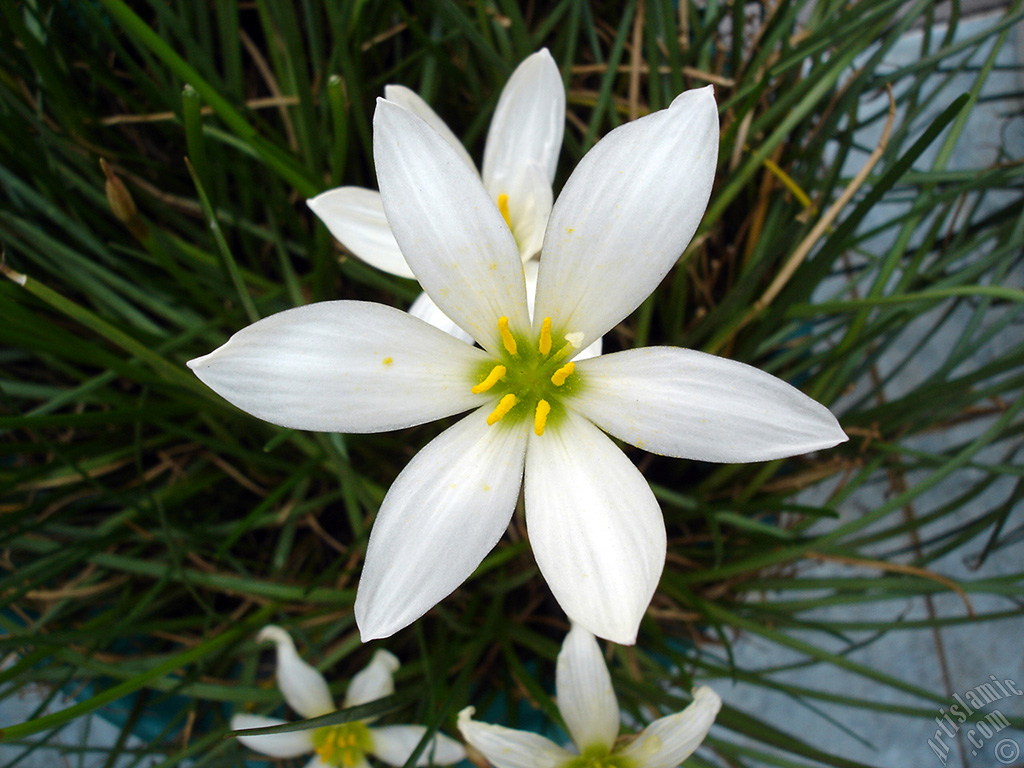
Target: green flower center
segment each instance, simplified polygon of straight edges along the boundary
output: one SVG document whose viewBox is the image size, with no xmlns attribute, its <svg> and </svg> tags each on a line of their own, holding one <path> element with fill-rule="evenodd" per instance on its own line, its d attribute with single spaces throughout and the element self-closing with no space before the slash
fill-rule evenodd
<svg viewBox="0 0 1024 768">
<path fill-rule="evenodd" d="M 508 318 L 504 316 L 497 322 L 503 348 L 499 363 L 485 365 L 477 373 L 473 393 L 487 392 L 498 396 L 497 404 L 487 419 L 489 426 L 503 420 L 516 422 L 532 416 L 535 435 L 542 436 L 549 423 L 557 421 L 565 413 L 561 401 L 565 396 L 577 393 L 582 385 L 582 378 L 575 371 L 575 364 L 567 360 L 580 348 L 581 334 L 568 334 L 564 345 L 554 351 L 550 317 L 545 318 L 539 335 L 536 339 L 520 336 L 510 331 Z"/>
<path fill-rule="evenodd" d="M 326 726 L 315 730 L 312 737 L 315 750 L 322 761 L 330 765 L 346 768 L 352 768 L 362 762 L 366 753 L 372 748 L 372 739 L 369 728 L 362 722 L 356 721 L 333 726 Z"/>
<path fill-rule="evenodd" d="M 635 762 L 623 756 L 610 752 L 604 747 L 599 745 L 585 749 L 583 753 L 562 764 L 559 768 L 636 768 Z"/>
</svg>

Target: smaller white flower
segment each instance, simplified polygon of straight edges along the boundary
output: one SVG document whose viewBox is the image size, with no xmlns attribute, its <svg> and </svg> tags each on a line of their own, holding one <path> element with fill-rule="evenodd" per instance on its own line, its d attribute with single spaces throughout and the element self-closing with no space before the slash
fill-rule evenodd
<svg viewBox="0 0 1024 768">
<path fill-rule="evenodd" d="M 239 742 L 256 751 L 275 758 L 293 758 L 309 753 L 316 753 L 305 768 L 368 768 L 367 755 L 371 754 L 391 766 L 403 766 L 426 731 L 425 726 L 401 725 L 369 727 L 370 720 L 361 720 L 313 729 L 274 734 L 237 737 Z M 276 675 L 278 686 L 289 706 L 304 718 L 319 717 L 335 710 L 326 681 L 321 673 L 299 657 L 292 639 L 283 628 L 271 625 L 263 628 L 257 636 L 257 642 L 272 641 L 276 647 L 277 664 Z M 342 708 L 354 707 L 395 693 L 392 674 L 400 667 L 398 659 L 386 650 L 378 650 L 367 667 L 355 675 L 349 685 Z M 443 734 L 437 732 L 418 758 L 416 765 L 448 765 L 461 761 L 465 756 L 463 745 Z M 284 720 L 251 714 L 235 714 L 230 722 L 233 731 L 284 724 Z"/>
<path fill-rule="evenodd" d="M 458 727 L 466 741 L 478 750 L 497 768 L 673 768 L 692 754 L 705 738 L 721 706 L 721 700 L 713 690 L 705 686 L 694 689 L 692 703 L 681 712 L 658 719 L 625 745 L 617 745 L 620 716 L 611 680 L 595 636 L 575 623 L 564 641 L 557 660 L 556 673 L 557 704 L 572 738 L 574 750 L 565 749 L 540 735 L 472 720 L 474 707 L 467 707 L 458 714 Z"/>
</svg>

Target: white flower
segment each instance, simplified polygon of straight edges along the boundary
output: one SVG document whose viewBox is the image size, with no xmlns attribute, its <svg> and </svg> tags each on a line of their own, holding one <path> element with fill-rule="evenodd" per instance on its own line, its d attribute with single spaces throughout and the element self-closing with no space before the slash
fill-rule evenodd
<svg viewBox="0 0 1024 768">
<path fill-rule="evenodd" d="M 238 736 L 238 741 L 251 749 L 276 758 L 292 758 L 309 753 L 316 753 L 305 768 L 368 768 L 367 753 L 392 766 L 403 766 L 426 731 L 424 726 L 398 725 L 369 727 L 367 719 L 314 729 L 264 735 Z M 284 629 L 272 625 L 263 628 L 257 636 L 257 642 L 272 641 L 276 646 L 278 686 L 289 706 L 305 719 L 326 715 L 335 710 L 325 679 L 319 672 L 299 657 L 293 641 Z M 398 658 L 384 650 L 378 650 L 367 667 L 352 677 L 342 708 L 357 706 L 395 693 L 392 675 L 399 667 Z M 420 754 L 416 765 L 423 766 L 429 763 L 447 765 L 458 762 L 466 757 L 462 745 L 444 734 L 436 733 Z M 251 714 L 235 714 L 230 722 L 233 731 L 284 724 L 284 720 Z"/>
<path fill-rule="evenodd" d="M 656 720 L 625 746 L 616 746 L 620 717 L 611 679 L 594 636 L 575 624 L 565 639 L 557 660 L 556 681 L 557 704 L 576 749 L 570 752 L 542 736 L 473 720 L 474 707 L 468 707 L 460 712 L 457 725 L 465 740 L 479 751 L 497 768 L 673 768 L 692 754 L 705 738 L 721 706 L 721 700 L 713 690 L 705 686 L 693 690 L 693 702 L 681 712 Z"/>
<path fill-rule="evenodd" d="M 308 305 L 268 317 L 234 335 L 223 347 L 188 364 L 204 382 L 239 408 L 273 423 L 297 429 L 361 433 L 403 428 L 473 409 L 430 443 L 402 471 L 386 495 L 372 530 L 354 610 L 363 640 L 389 636 L 415 620 L 464 582 L 503 535 L 524 485 L 526 522 L 538 566 L 567 615 L 597 636 L 632 644 L 665 564 L 666 535 L 660 507 L 641 473 L 602 431 L 657 454 L 716 462 L 764 461 L 829 447 L 848 439 L 829 411 L 785 382 L 747 365 L 691 350 L 666 347 L 635 349 L 574 362 L 571 358 L 633 311 L 674 265 L 701 219 L 713 183 L 718 141 L 717 107 L 710 87 L 681 94 L 669 107 L 611 131 L 580 162 L 553 207 L 542 251 L 534 321 L 528 313 L 524 275 L 515 241 L 480 181 L 444 139 L 413 112 L 379 99 L 374 122 L 375 159 L 384 207 L 401 249 L 427 294 L 483 348 L 468 345 L 403 312 L 371 302 L 339 301 Z"/>
<path fill-rule="evenodd" d="M 552 186 L 562 141 L 565 119 L 565 91 L 559 70 L 546 48 L 526 58 L 513 73 L 503 89 L 489 127 L 483 159 L 482 180 L 489 197 L 501 213 L 516 240 L 522 260 L 527 261 L 540 250 L 553 199 Z M 308 205 L 342 244 L 358 257 L 379 269 L 401 277 L 415 278 L 391 230 L 378 192 L 356 187 L 341 187 L 323 193 L 309 200 Z M 387 85 L 384 98 L 419 116 L 455 150 L 456 157 L 476 174 L 474 162 L 457 137 L 423 99 L 405 86 Z M 472 339 L 440 310 L 424 292 L 408 311 L 413 315 L 471 343 Z"/>
</svg>

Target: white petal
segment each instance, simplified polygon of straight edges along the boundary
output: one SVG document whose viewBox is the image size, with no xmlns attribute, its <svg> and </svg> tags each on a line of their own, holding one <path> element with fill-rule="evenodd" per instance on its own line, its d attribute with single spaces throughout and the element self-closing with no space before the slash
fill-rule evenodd
<svg viewBox="0 0 1024 768">
<path fill-rule="evenodd" d="M 555 204 L 543 246 L 537 304 L 537 317 L 551 316 L 556 327 L 584 332 L 587 345 L 632 312 L 655 288 L 683 252 L 701 220 L 713 183 L 718 151 L 718 113 L 711 87 L 683 92 L 670 107 L 614 129 L 583 158 L 567 182 Z"/>
<path fill-rule="evenodd" d="M 325 224 L 333 236 L 358 258 L 381 270 L 400 277 L 413 278 L 413 274 L 406 262 L 388 224 L 378 191 L 355 187 L 342 187 L 326 191 L 307 201 L 307 205 Z"/>
<path fill-rule="evenodd" d="M 542 169 L 536 165 L 520 165 L 496 182 L 493 188 L 487 189 L 496 205 L 500 206 L 500 195 L 507 195 L 509 225 L 516 240 L 521 258 L 525 261 L 536 255 L 541 248 L 553 201 L 553 193 L 549 182 L 544 178 Z"/>
<path fill-rule="evenodd" d="M 496 325 L 500 317 L 507 316 L 513 329 L 524 333 L 529 326 L 521 261 L 516 243 L 502 217 L 484 189 L 479 178 L 462 163 L 446 141 L 414 114 L 385 100 L 378 100 L 373 123 L 374 154 L 383 203 L 395 237 L 418 280 L 440 309 L 484 347 L 495 353 L 502 348 Z"/>
<path fill-rule="evenodd" d="M 426 727 L 415 725 L 393 725 L 370 729 L 373 742 L 371 753 L 387 764 L 401 768 L 406 762 L 426 731 Z M 435 733 L 418 757 L 415 765 L 424 766 L 429 764 L 449 765 L 465 759 L 465 750 L 460 743 L 442 733 Z"/>
<path fill-rule="evenodd" d="M 668 347 L 649 347 L 606 355 L 581 363 L 577 369 L 586 386 L 572 401 L 573 407 L 607 432 L 624 441 L 654 453 L 713 462 L 750 462 L 781 458 L 830 447 L 848 439 L 829 410 L 784 381 L 751 366 L 693 350 Z"/>
<path fill-rule="evenodd" d="M 377 432 L 411 426 L 463 411 L 486 401 L 486 397 L 469 392 L 478 368 L 489 360 L 485 353 L 393 308 L 368 302 L 334 301 L 308 305 L 272 315 L 236 333 L 228 342 L 212 353 L 188 363 L 198 377 L 220 395 L 243 410 L 269 422 L 291 428 L 350 433 Z"/>
<path fill-rule="evenodd" d="M 421 118 L 443 138 L 455 151 L 458 156 L 473 172 L 477 173 L 476 165 L 460 140 L 455 135 L 448 126 L 420 96 L 409 88 L 399 85 L 386 85 L 385 90 L 385 99 L 406 109 Z"/>
<path fill-rule="evenodd" d="M 401 473 L 387 493 L 373 526 L 355 603 L 355 617 L 363 641 L 386 637 L 411 623 L 464 582 L 505 532 L 518 498 L 528 433 L 526 424 L 485 424 L 491 408 L 489 404 L 456 423 L 421 450 Z"/>
<path fill-rule="evenodd" d="M 618 706 L 608 670 L 595 637 L 580 625 L 574 624 L 563 643 L 556 665 L 556 687 L 558 707 L 567 725 L 573 740 L 582 754 L 589 748 L 597 746 L 610 751 L 618 735 L 620 719 Z"/>
<path fill-rule="evenodd" d="M 485 187 L 496 194 L 496 187 L 502 178 L 522 165 L 531 164 L 539 167 L 549 187 L 555 176 L 565 126 L 565 88 L 557 66 L 547 49 L 542 49 L 528 57 L 518 66 L 504 87 L 490 125 L 484 153 L 483 174 Z"/>
<path fill-rule="evenodd" d="M 425 292 L 421 292 L 408 310 L 409 314 L 420 319 L 458 339 L 473 345 L 473 338 L 447 317 Z"/>
<path fill-rule="evenodd" d="M 238 736 L 237 740 L 246 747 L 266 755 L 279 758 L 291 758 L 314 751 L 311 729 L 290 732 L 257 736 Z M 230 726 L 232 730 L 241 730 L 274 726 L 284 724 L 285 720 L 249 714 L 236 714 L 232 716 Z"/>
<path fill-rule="evenodd" d="M 524 60 L 513 73 L 503 90 L 491 122 L 485 148 L 483 167 L 484 186 L 496 204 L 501 194 L 508 195 L 510 226 L 519 246 L 521 256 L 525 261 L 540 250 L 553 200 L 551 185 L 555 174 L 565 125 L 565 89 L 557 66 L 545 48 Z"/>
<path fill-rule="evenodd" d="M 279 627 L 271 625 L 263 628 L 257 635 L 257 642 L 271 641 L 275 644 L 277 661 L 276 676 L 279 688 L 289 706 L 304 718 L 317 717 L 334 711 L 335 707 L 324 676 L 299 656 L 292 639 L 286 631 Z"/>
<path fill-rule="evenodd" d="M 524 263 L 524 271 L 526 283 L 527 300 L 531 318 L 533 317 L 535 302 L 539 265 L 538 260 L 529 260 Z M 603 346 L 603 336 L 595 341 L 572 358 L 576 362 L 601 355 Z"/>
<path fill-rule="evenodd" d="M 355 675 L 350 681 L 343 704 L 345 708 L 356 706 L 394 694 L 393 674 L 400 668 L 400 662 L 393 654 L 384 649 L 380 649 L 375 652 L 369 665 Z"/>
<path fill-rule="evenodd" d="M 662 513 L 644 477 L 611 440 L 580 416 L 568 410 L 539 437 L 531 434 L 526 463 L 525 494 L 527 528 L 537 563 L 559 604 L 569 617 L 594 634 L 622 644 L 634 644 L 639 624 L 656 588 L 665 561 L 666 537 Z"/>
<path fill-rule="evenodd" d="M 576 756 L 538 734 L 517 730 L 475 721 L 471 718 L 475 711 L 473 707 L 468 707 L 459 712 L 457 724 L 464 739 L 483 754 L 496 768 L 556 768 Z"/>
<path fill-rule="evenodd" d="M 631 743 L 618 754 L 635 762 L 638 768 L 674 768 L 693 753 L 705 738 L 721 706 L 721 701 L 716 692 L 705 686 L 693 690 L 694 701 L 680 713 L 662 718 L 652 723 Z"/>
<path fill-rule="evenodd" d="M 603 342 L 603 337 L 600 337 L 593 342 L 572 359 L 577 362 L 599 356 L 602 354 Z"/>
</svg>

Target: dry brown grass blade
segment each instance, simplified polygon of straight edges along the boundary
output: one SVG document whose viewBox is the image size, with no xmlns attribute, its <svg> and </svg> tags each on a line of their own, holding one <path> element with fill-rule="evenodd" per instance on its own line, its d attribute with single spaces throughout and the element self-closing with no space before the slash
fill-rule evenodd
<svg viewBox="0 0 1024 768">
<path fill-rule="evenodd" d="M 890 572 L 907 574 L 934 581 L 941 584 L 957 594 L 963 602 L 968 613 L 972 618 L 976 615 L 971 602 L 966 592 L 954 580 L 926 569 L 908 565 L 869 559 L 827 554 L 811 551 L 806 553 L 806 557 L 824 562 L 832 562 L 847 565 L 868 567 Z"/>
<path fill-rule="evenodd" d="M 100 120 L 100 124 L 107 126 L 144 123 L 163 122 L 177 119 L 177 114 L 171 111 L 139 114 L 121 114 L 111 115 Z M 278 95 L 278 96 L 254 98 L 244 102 L 248 109 L 255 110 L 274 108 L 281 109 L 299 104 L 299 98 L 295 96 Z M 214 114 L 213 108 L 204 105 L 201 109 L 201 114 L 206 115 Z"/>
</svg>

